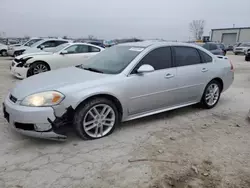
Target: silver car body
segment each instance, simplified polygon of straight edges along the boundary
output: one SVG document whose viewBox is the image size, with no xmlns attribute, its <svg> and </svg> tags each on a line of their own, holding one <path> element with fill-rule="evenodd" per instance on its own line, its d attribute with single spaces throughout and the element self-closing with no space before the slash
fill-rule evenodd
<svg viewBox="0 0 250 188">
<path fill-rule="evenodd" d="M 83 102 L 90 97 L 102 95 L 111 97 L 117 100 L 120 104 L 122 116 L 122 121 L 126 121 L 158 113 L 165 111 L 199 103 L 203 94 L 205 88 L 208 83 L 215 78 L 220 79 L 223 83 L 223 91 L 227 90 L 233 82 L 234 74 L 230 67 L 230 63 L 227 57 L 222 56 L 218 57 L 201 47 L 194 45 L 185 43 L 153 42 L 137 42 L 118 45 L 118 46 L 129 46 L 143 49 L 128 65 L 120 74 L 102 74 L 85 70 L 75 67 L 65 68 L 41 74 L 25 79 L 12 89 L 5 99 L 4 104 L 10 124 L 16 130 L 26 135 L 54 139 L 65 139 L 65 136 L 59 135 L 52 130 L 52 125 L 48 118 L 53 122 L 57 118 L 63 116 L 69 108 L 75 110 L 79 104 Z M 212 62 L 193 65 L 180 67 L 175 67 L 159 70 L 141 75 L 130 73 L 133 69 L 144 56 L 154 49 L 167 46 L 186 46 L 198 49 L 206 53 L 212 57 Z M 29 107 L 20 105 L 21 101 L 27 96 L 35 93 L 53 90 L 61 92 L 65 95 L 65 99 L 58 105 L 50 107 Z M 35 130 L 30 131 L 26 130 L 18 129 L 14 126 L 15 122 L 35 124 Z M 15 99 L 13 103 L 13 96 Z"/>
</svg>

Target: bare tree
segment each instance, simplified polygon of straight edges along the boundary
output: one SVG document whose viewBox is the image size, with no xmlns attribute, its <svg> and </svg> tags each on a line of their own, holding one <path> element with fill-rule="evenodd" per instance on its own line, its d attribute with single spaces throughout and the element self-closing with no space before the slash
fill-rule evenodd
<svg viewBox="0 0 250 188">
<path fill-rule="evenodd" d="M 203 20 L 194 20 L 189 24 L 190 30 L 190 31 L 193 35 L 196 40 L 201 40 L 202 38 L 202 36 L 204 32 L 205 21 Z"/>
</svg>

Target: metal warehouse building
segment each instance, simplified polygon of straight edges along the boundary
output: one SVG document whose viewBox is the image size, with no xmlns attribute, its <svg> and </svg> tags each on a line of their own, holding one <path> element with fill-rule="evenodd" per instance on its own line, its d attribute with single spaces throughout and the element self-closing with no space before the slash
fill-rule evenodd
<svg viewBox="0 0 250 188">
<path fill-rule="evenodd" d="M 227 45 L 232 45 L 238 42 L 250 42 L 250 27 L 242 27 L 240 28 L 226 28 L 216 29 L 212 29 L 211 34 L 211 41 L 217 42 L 221 42 Z"/>
</svg>

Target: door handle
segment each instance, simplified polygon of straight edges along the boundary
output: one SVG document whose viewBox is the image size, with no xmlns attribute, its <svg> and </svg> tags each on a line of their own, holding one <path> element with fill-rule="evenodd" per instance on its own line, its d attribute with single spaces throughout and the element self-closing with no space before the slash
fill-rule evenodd
<svg viewBox="0 0 250 188">
<path fill-rule="evenodd" d="M 207 72 L 209 70 L 206 68 L 202 68 L 201 72 L 202 71 L 203 72 Z"/>
<path fill-rule="evenodd" d="M 168 79 L 174 77 L 174 75 L 169 73 L 165 75 L 165 78 Z"/>
</svg>

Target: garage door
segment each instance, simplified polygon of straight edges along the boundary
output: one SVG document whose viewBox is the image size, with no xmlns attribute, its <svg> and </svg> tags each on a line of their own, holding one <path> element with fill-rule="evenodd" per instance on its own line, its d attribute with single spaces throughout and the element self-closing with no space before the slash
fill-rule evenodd
<svg viewBox="0 0 250 188">
<path fill-rule="evenodd" d="M 225 33 L 223 34 L 222 35 L 222 43 L 224 43 L 226 45 L 232 45 L 236 43 L 236 41 L 237 33 Z"/>
</svg>

